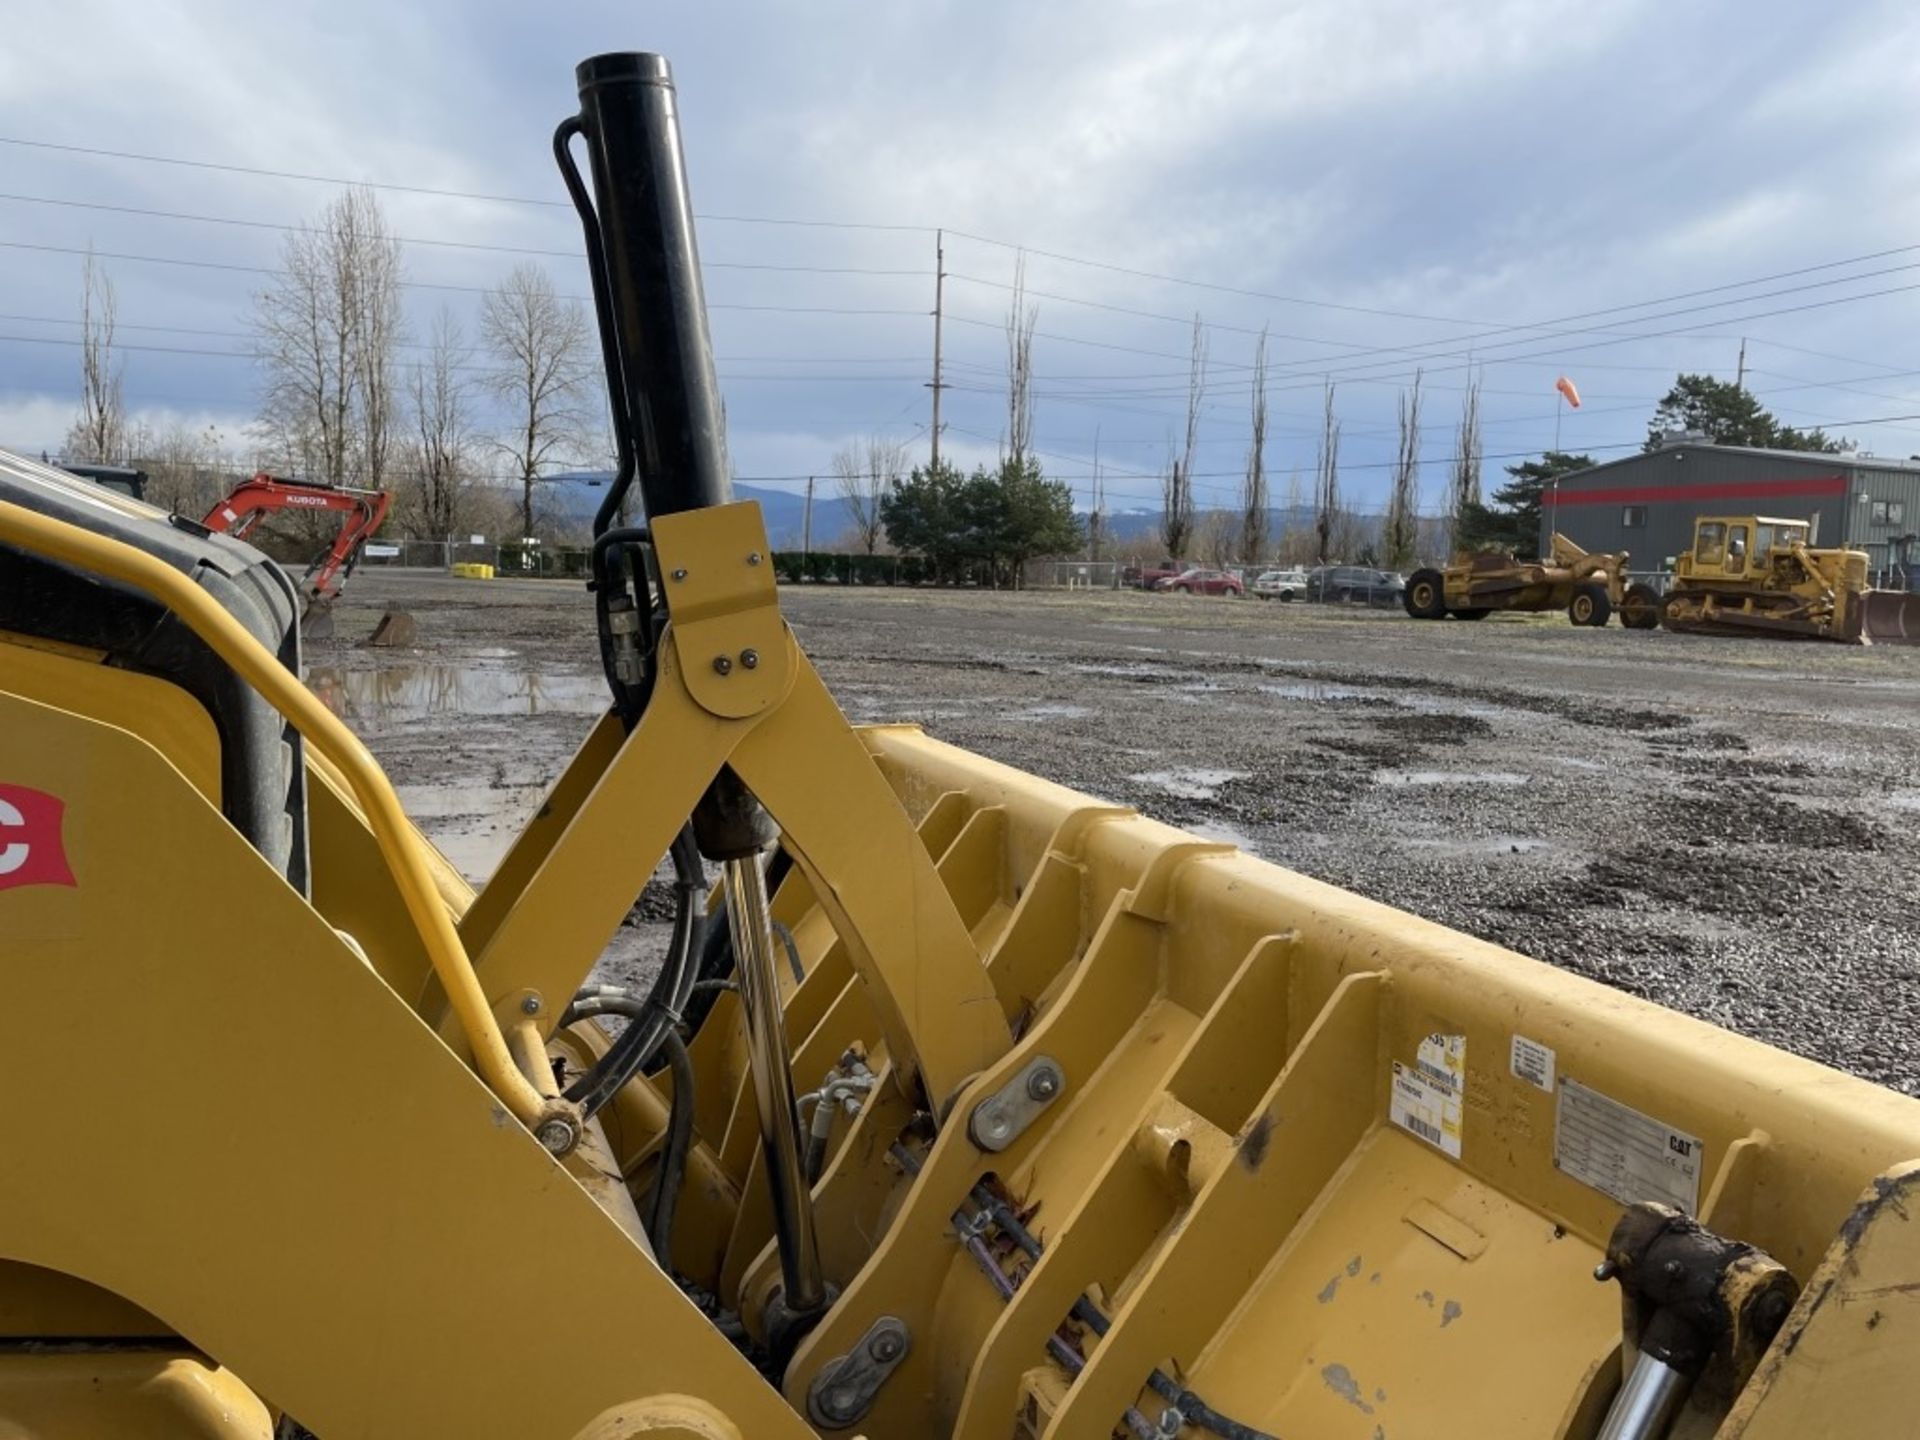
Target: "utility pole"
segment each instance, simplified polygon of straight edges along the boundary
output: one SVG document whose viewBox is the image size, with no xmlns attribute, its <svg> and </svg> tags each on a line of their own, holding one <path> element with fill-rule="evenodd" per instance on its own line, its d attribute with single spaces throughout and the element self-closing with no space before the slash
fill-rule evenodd
<svg viewBox="0 0 1920 1440">
<path fill-rule="evenodd" d="M 932 393 L 931 452 L 930 468 L 938 468 L 941 427 L 940 417 L 942 384 L 942 336 L 944 257 L 943 230 L 936 230 L 936 279 L 933 335 L 934 339 L 932 380 L 930 386 Z"/>
<path fill-rule="evenodd" d="M 805 504 L 803 514 L 803 554 L 811 554 L 811 514 L 813 503 L 815 479 L 809 475 L 806 484 Z"/>
<path fill-rule="evenodd" d="M 1736 382 L 1736 388 L 1744 388 L 1746 345 L 1746 339 L 1743 335 L 1740 344 Z"/>
</svg>

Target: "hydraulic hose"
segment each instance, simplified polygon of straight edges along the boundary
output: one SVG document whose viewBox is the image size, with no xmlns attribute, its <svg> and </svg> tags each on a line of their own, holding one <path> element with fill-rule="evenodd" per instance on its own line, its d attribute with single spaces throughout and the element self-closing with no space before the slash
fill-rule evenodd
<svg viewBox="0 0 1920 1440">
<path fill-rule="evenodd" d="M 696 977 L 692 961 L 705 920 L 699 913 L 704 878 L 690 827 L 684 827 L 669 851 L 675 866 L 676 913 L 668 953 L 650 991 L 623 1032 L 593 1066 L 564 1093 L 590 1117 L 604 1107 L 621 1088 L 652 1061 L 667 1030 L 679 1021 Z M 588 1000 L 571 1006 L 562 1023 L 582 1016 Z"/>
<path fill-rule="evenodd" d="M 694 1115 L 694 1070 L 686 1047 L 675 1029 L 669 1028 L 662 1037 L 662 1046 L 673 1081 L 669 1125 L 656 1173 L 653 1200 L 644 1222 L 655 1251 L 663 1267 L 671 1269 L 673 1224 L 692 1138 Z"/>
</svg>

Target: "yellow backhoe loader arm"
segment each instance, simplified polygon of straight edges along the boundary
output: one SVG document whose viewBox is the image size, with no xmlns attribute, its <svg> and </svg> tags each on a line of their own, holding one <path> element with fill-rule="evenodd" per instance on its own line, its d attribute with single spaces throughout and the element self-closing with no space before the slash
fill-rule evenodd
<svg viewBox="0 0 1920 1440">
<path fill-rule="evenodd" d="M 390 784 L 361 741 L 210 595 L 179 571 L 134 547 L 10 503 L 0 502 L 0 542 L 135 588 L 161 602 L 273 706 L 341 773 L 366 816 L 473 1055 L 477 1070 L 513 1114 L 557 1154 L 570 1151 L 581 1129 L 569 1103 L 542 1095 L 514 1061 L 434 880 L 428 860 Z"/>
</svg>

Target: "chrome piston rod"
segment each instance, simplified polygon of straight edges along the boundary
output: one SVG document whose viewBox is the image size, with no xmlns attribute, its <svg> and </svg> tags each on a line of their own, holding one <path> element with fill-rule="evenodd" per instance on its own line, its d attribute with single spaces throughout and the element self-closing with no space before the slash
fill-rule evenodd
<svg viewBox="0 0 1920 1440">
<path fill-rule="evenodd" d="M 1625 1383 L 1616 1397 L 1600 1430 L 1597 1440 L 1663 1440 L 1686 1398 L 1692 1383 L 1688 1376 L 1643 1351 L 1638 1355 Z"/>
<path fill-rule="evenodd" d="M 822 1308 L 826 1298 L 809 1186 L 805 1175 L 802 1142 L 777 970 L 777 944 L 771 925 L 760 855 L 724 861 L 728 916 L 736 960 L 738 985 L 746 1016 L 752 1081 L 772 1201 L 784 1285 L 783 1304 L 791 1312 L 802 1314 Z"/>
</svg>

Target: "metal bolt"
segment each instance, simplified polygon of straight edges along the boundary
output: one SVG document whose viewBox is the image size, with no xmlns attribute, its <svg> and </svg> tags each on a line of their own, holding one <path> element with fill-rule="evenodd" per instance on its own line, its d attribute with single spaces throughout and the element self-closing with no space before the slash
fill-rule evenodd
<svg viewBox="0 0 1920 1440">
<path fill-rule="evenodd" d="M 758 651 L 750 648 L 741 652 L 740 661 L 744 668 L 751 670 L 757 668 L 759 661 Z"/>
<path fill-rule="evenodd" d="M 1058 1071 L 1047 1066 L 1033 1072 L 1029 1077 L 1026 1088 L 1030 1098 L 1037 1101 L 1048 1101 L 1059 1093 L 1062 1078 Z"/>
<path fill-rule="evenodd" d="M 1678 1280 L 1685 1274 L 1685 1266 L 1681 1261 L 1675 1259 L 1666 1261 L 1662 1268 L 1664 1275 L 1670 1280 Z"/>
<path fill-rule="evenodd" d="M 751 566 L 756 566 L 762 563 L 762 554 L 756 551 L 749 554 L 747 558 L 747 563 Z"/>
<path fill-rule="evenodd" d="M 524 1014 L 531 1016 L 540 1013 L 542 1006 L 541 998 L 537 995 L 529 994 L 522 999 L 520 1008 Z"/>
<path fill-rule="evenodd" d="M 723 654 L 713 659 L 712 668 L 718 674 L 723 676 L 729 674 L 734 666 L 731 659 Z"/>
<path fill-rule="evenodd" d="M 1604 1260 L 1594 1269 L 1593 1278 L 1597 1281 L 1604 1282 L 1613 1278 L 1616 1271 L 1611 1260 Z"/>
<path fill-rule="evenodd" d="M 684 581 L 688 575 L 688 571 L 684 568 L 676 568 L 671 573 L 671 577 L 674 581 L 679 582 Z"/>
<path fill-rule="evenodd" d="M 895 1360 L 902 1354 L 904 1347 L 902 1339 L 896 1332 L 884 1331 L 874 1337 L 869 1346 L 869 1353 L 874 1360 L 881 1363 L 889 1363 Z"/>
<path fill-rule="evenodd" d="M 990 1104 L 983 1109 L 978 1118 L 980 1129 L 983 1136 L 991 1140 L 1000 1140 L 1009 1136 L 1012 1128 L 1010 1120 L 1004 1110 L 997 1104 Z"/>
<path fill-rule="evenodd" d="M 545 1149 L 554 1156 L 563 1156 L 570 1152 L 576 1142 L 576 1132 L 569 1122 L 561 1118 L 555 1118 L 543 1122 L 536 1131 L 536 1137 Z"/>
</svg>

